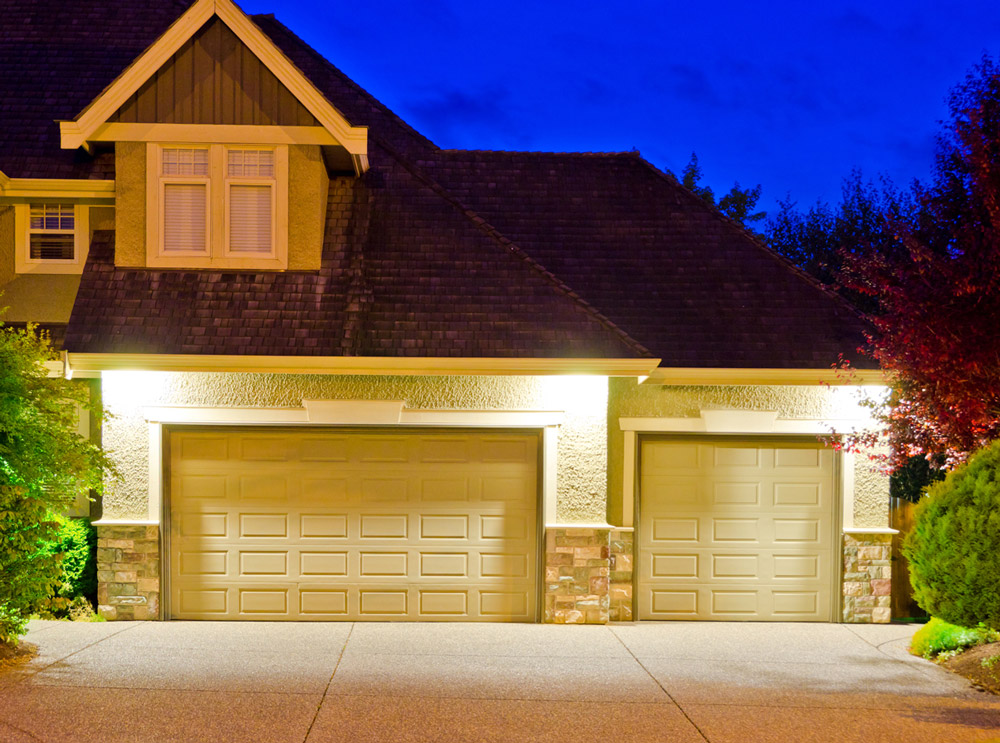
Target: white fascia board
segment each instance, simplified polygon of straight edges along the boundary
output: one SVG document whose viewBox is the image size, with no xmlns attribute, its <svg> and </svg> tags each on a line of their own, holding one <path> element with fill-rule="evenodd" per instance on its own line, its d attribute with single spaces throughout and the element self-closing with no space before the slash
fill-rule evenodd
<svg viewBox="0 0 1000 743">
<path fill-rule="evenodd" d="M 769 368 L 747 369 L 734 368 L 665 367 L 655 369 L 643 383 L 649 385 L 701 386 L 718 385 L 732 386 L 777 385 L 787 385 L 792 386 L 825 384 L 839 386 L 885 385 L 887 381 L 884 373 L 880 370 L 856 370 L 845 372 L 833 369 L 791 369 Z"/>
<path fill-rule="evenodd" d="M 112 202 L 115 196 L 115 182 L 111 180 L 19 178 L 10 178 L 0 172 L 0 195 L 6 199 L 49 199 L 62 198 L 78 200 L 85 199 L 100 200 Z"/>
<path fill-rule="evenodd" d="M 223 372 L 385 375 L 405 374 L 423 376 L 481 375 L 514 376 L 556 375 L 589 375 L 639 377 L 648 373 L 658 361 L 654 359 L 552 358 L 458 358 L 412 357 L 247 356 L 225 355 L 80 353 L 69 352 L 68 363 L 74 374 L 116 370 L 184 372 Z"/>
</svg>

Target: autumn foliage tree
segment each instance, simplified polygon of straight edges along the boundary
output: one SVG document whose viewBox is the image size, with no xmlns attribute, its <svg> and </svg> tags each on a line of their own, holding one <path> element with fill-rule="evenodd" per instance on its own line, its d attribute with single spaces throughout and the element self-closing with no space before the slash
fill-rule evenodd
<svg viewBox="0 0 1000 743">
<path fill-rule="evenodd" d="M 950 94 L 950 118 L 939 138 L 932 183 L 927 187 L 914 186 L 915 212 L 907 219 L 885 217 L 894 237 L 878 250 L 859 249 L 845 255 L 840 279 L 847 287 L 875 299 L 876 309 L 869 315 L 874 328 L 868 350 L 893 379 L 891 398 L 880 410 L 893 447 L 890 466 L 899 466 L 915 455 L 922 455 L 947 468 L 965 460 L 968 454 L 1000 436 L 1000 66 L 986 56 Z"/>
</svg>

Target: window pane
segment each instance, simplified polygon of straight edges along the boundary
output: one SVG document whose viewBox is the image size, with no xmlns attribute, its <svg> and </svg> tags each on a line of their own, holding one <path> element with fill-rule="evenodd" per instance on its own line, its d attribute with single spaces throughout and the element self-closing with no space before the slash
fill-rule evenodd
<svg viewBox="0 0 1000 743">
<path fill-rule="evenodd" d="M 229 177 L 239 177 L 272 178 L 274 173 L 274 150 L 229 149 L 227 157 L 227 172 Z"/>
<path fill-rule="evenodd" d="M 164 184 L 164 252 L 194 251 L 203 252 L 207 251 L 206 236 L 207 216 L 205 184 Z"/>
<path fill-rule="evenodd" d="M 74 260 L 74 237 L 73 233 L 65 234 L 36 234 L 30 234 L 29 256 L 33 260 Z"/>
<path fill-rule="evenodd" d="M 229 191 L 229 249 L 233 252 L 270 254 L 272 250 L 271 237 L 271 185 L 231 185 Z"/>
<path fill-rule="evenodd" d="M 30 206 L 29 225 L 30 230 L 73 230 L 75 225 L 73 204 L 34 204 Z"/>
<path fill-rule="evenodd" d="M 163 175 L 185 175 L 208 176 L 208 150 L 197 148 L 164 148 L 162 152 L 162 169 Z"/>
</svg>

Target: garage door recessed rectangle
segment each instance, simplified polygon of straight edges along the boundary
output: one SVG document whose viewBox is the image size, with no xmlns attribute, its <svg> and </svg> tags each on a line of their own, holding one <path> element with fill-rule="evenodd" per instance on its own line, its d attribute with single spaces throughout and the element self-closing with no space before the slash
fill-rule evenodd
<svg viewBox="0 0 1000 743">
<path fill-rule="evenodd" d="M 287 552 L 254 552 L 240 551 L 240 576 L 287 576 Z"/>
<path fill-rule="evenodd" d="M 793 578 L 814 579 L 819 577 L 819 555 L 774 555 L 773 560 L 775 578 Z"/>
<path fill-rule="evenodd" d="M 405 577 L 407 573 L 407 553 L 374 553 L 362 552 L 360 556 L 360 575 L 364 577 Z"/>
<path fill-rule="evenodd" d="M 775 591 L 772 595 L 774 607 L 774 613 L 778 615 L 814 615 L 818 613 L 819 600 L 816 592 L 785 592 Z"/>
<path fill-rule="evenodd" d="M 180 533 L 182 537 L 227 537 L 227 518 L 225 513 L 210 513 L 188 512 L 181 516 Z"/>
<path fill-rule="evenodd" d="M 479 596 L 480 608 L 480 615 L 486 617 L 508 617 L 514 615 L 524 615 L 527 611 L 528 600 L 526 594 L 522 592 L 503 592 L 481 591 Z"/>
<path fill-rule="evenodd" d="M 347 575 L 347 552 L 300 552 L 300 575 L 305 576 L 341 577 Z"/>
<path fill-rule="evenodd" d="M 736 505 L 753 506 L 759 504 L 760 498 L 759 485 L 755 483 L 725 482 L 727 483 L 716 483 L 713 489 L 713 500 L 716 505 Z"/>
<path fill-rule="evenodd" d="M 760 537 L 758 519 L 721 519 L 715 518 L 713 522 L 713 536 L 716 542 L 758 542 Z"/>
<path fill-rule="evenodd" d="M 300 613 L 304 615 L 344 615 L 348 613 L 347 592 L 343 590 L 323 590 L 301 589 L 299 593 Z"/>
<path fill-rule="evenodd" d="M 468 553 L 424 553 L 420 555 L 420 575 L 430 577 L 441 576 L 468 577 Z"/>
<path fill-rule="evenodd" d="M 278 589 L 239 589 L 240 610 L 241 614 L 272 614 L 283 615 L 287 613 L 287 591 Z"/>
<path fill-rule="evenodd" d="M 685 519 L 671 518 L 655 518 L 652 523 L 653 541 L 698 542 L 699 524 L 696 518 Z"/>
<path fill-rule="evenodd" d="M 480 516 L 481 538 L 486 539 L 507 539 L 516 540 L 525 539 L 527 535 L 528 524 L 526 518 L 517 518 L 510 516 L 485 516 Z"/>
<path fill-rule="evenodd" d="M 227 614 L 227 589 L 223 588 L 211 589 L 206 588 L 198 590 L 181 590 L 179 596 L 180 610 L 185 613 L 195 613 L 207 615 L 217 614 L 222 615 Z"/>
<path fill-rule="evenodd" d="M 420 537 L 427 539 L 468 539 L 468 516 L 428 516 L 420 516 Z"/>
<path fill-rule="evenodd" d="M 182 575 L 203 576 L 224 576 L 227 572 L 227 551 L 209 551 L 195 552 L 181 551 L 180 556 L 180 563 L 179 570 Z"/>
<path fill-rule="evenodd" d="M 407 614 L 407 594 L 406 590 L 388 591 L 361 590 L 360 595 L 360 614 L 365 615 L 391 615 L 402 616 Z"/>
<path fill-rule="evenodd" d="M 776 506 L 820 506 L 820 485 L 816 483 L 777 483 L 774 487 L 774 501 Z"/>
<path fill-rule="evenodd" d="M 240 537 L 287 537 L 287 520 L 285 514 L 240 514 Z"/>
<path fill-rule="evenodd" d="M 341 538 L 347 538 L 347 520 L 346 515 L 334 514 L 300 514 L 300 535 L 305 538 L 324 538 L 328 539 Z"/>
<path fill-rule="evenodd" d="M 176 479 L 175 488 L 185 498 L 208 500 L 225 500 L 227 496 L 225 476 L 203 475 L 187 475 Z"/>
<path fill-rule="evenodd" d="M 682 554 L 678 555 L 666 554 L 652 554 L 651 576 L 666 578 L 681 578 L 692 579 L 698 577 L 698 555 L 692 554 Z"/>
<path fill-rule="evenodd" d="M 407 534 L 407 518 L 406 514 L 392 515 L 375 515 L 367 514 L 361 516 L 361 538 L 405 538 Z"/>
<path fill-rule="evenodd" d="M 820 466 L 820 458 L 821 450 L 817 448 L 777 448 L 774 453 L 774 463 L 776 468 L 800 467 L 817 468 Z"/>
<path fill-rule="evenodd" d="M 240 477 L 238 483 L 238 497 L 242 500 L 251 500 L 258 501 L 265 500 L 271 502 L 281 502 L 287 500 L 287 480 L 281 476 L 252 475 Z"/>
<path fill-rule="evenodd" d="M 759 577 L 758 559 L 757 555 L 718 555 L 713 555 L 712 564 L 712 577 L 725 579 L 736 578 L 755 578 Z"/>
<path fill-rule="evenodd" d="M 712 610 L 714 614 L 721 615 L 729 614 L 736 615 L 753 615 L 757 613 L 759 608 L 758 591 L 717 591 L 712 591 Z"/>
<path fill-rule="evenodd" d="M 427 616 L 466 616 L 468 612 L 468 597 L 465 591 L 420 591 L 419 599 L 420 605 L 420 614 Z"/>
<path fill-rule="evenodd" d="M 815 519 L 774 519 L 774 534 L 775 542 L 782 543 L 819 543 L 819 521 Z"/>
<path fill-rule="evenodd" d="M 685 591 L 653 590 L 651 597 L 651 608 L 654 613 L 665 614 L 675 614 L 696 615 L 698 611 L 698 594 L 696 590 Z"/>
<path fill-rule="evenodd" d="M 448 479 L 432 478 L 421 481 L 421 500 L 433 502 L 456 502 L 469 500 L 469 484 L 467 478 L 458 478 Z"/>
<path fill-rule="evenodd" d="M 480 574 L 484 577 L 512 577 L 523 578 L 527 577 L 527 565 L 526 556 L 521 554 L 480 554 Z"/>
</svg>

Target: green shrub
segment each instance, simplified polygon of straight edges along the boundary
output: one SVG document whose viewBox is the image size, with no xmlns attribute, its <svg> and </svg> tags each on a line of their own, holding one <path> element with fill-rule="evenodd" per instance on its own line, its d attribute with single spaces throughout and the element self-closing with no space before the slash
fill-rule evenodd
<svg viewBox="0 0 1000 743">
<path fill-rule="evenodd" d="M 46 337 L 38 335 L 33 327 L 17 330 L 0 325 L 0 643 L 16 644 L 38 602 L 53 594 L 63 584 L 59 558 L 47 552 L 45 544 L 55 540 L 60 525 L 49 516 L 68 507 L 78 494 L 103 488 L 104 472 L 112 464 L 98 446 L 77 434 L 78 410 L 93 407 L 85 386 L 57 377 L 49 377 L 44 362 L 54 356 Z"/>
<path fill-rule="evenodd" d="M 908 560 L 915 601 L 930 614 L 960 627 L 974 627 L 981 623 L 992 629 L 1000 629 L 1000 440 L 973 455 L 968 462 L 949 473 L 945 480 L 931 486 L 917 509 L 914 528 L 904 541 L 903 552 Z"/>
<path fill-rule="evenodd" d="M 61 556 L 61 572 L 60 581 L 53 594 L 38 601 L 35 611 L 44 618 L 63 618 L 86 614 L 85 603 L 91 610 L 96 598 L 97 583 L 96 566 L 96 532 L 88 520 L 83 518 L 71 519 L 57 516 L 53 519 L 60 525 L 53 541 L 43 543 L 41 553 L 50 556 Z"/>
<path fill-rule="evenodd" d="M 1000 638 L 1000 634 L 981 626 L 970 628 L 960 627 L 934 617 L 913 635 L 910 648 L 912 653 L 930 659 L 941 653 L 947 653 L 982 644 L 996 641 Z"/>
</svg>

